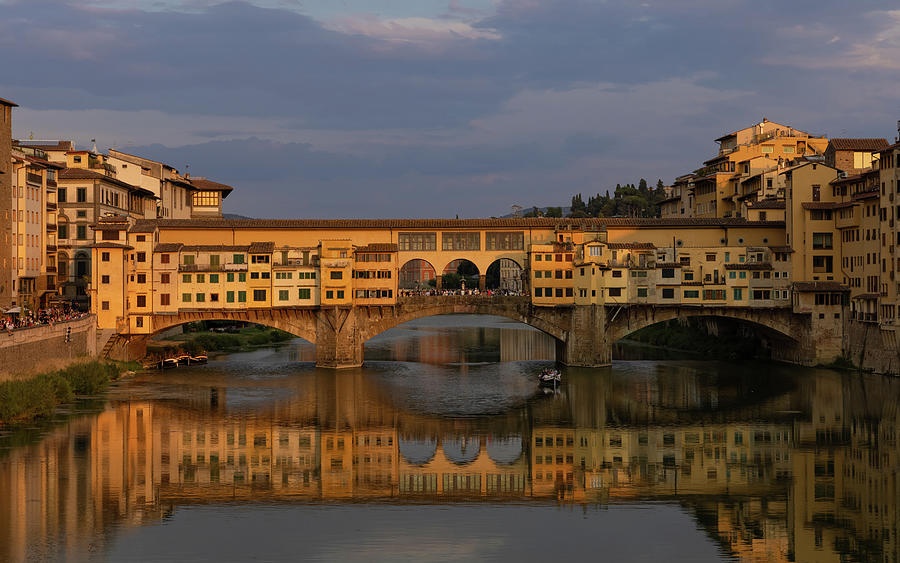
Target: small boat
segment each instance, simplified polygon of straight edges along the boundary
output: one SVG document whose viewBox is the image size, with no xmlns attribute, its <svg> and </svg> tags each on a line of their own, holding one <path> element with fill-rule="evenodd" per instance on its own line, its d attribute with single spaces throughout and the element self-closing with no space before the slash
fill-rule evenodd
<svg viewBox="0 0 900 563">
<path fill-rule="evenodd" d="M 561 374 L 558 370 L 554 369 L 545 369 L 538 375 L 540 386 L 554 387 L 558 386 L 561 382 Z"/>
<path fill-rule="evenodd" d="M 176 358 L 176 361 L 178 365 L 190 365 L 191 359 L 192 358 L 188 355 L 183 355 Z"/>
<path fill-rule="evenodd" d="M 164 370 L 165 369 L 172 369 L 177 367 L 178 363 L 177 359 L 173 358 L 166 358 L 158 361 L 158 369 Z"/>
<path fill-rule="evenodd" d="M 204 354 L 201 354 L 190 358 L 189 363 L 192 364 L 206 364 L 208 360 L 208 356 Z"/>
</svg>

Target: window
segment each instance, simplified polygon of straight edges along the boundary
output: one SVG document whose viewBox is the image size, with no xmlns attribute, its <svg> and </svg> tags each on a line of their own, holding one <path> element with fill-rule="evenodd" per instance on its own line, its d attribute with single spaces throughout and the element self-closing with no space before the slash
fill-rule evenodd
<svg viewBox="0 0 900 563">
<path fill-rule="evenodd" d="M 182 302 L 187 303 L 191 302 L 191 297 L 192 297 L 190 293 L 183 293 L 182 296 Z"/>
<path fill-rule="evenodd" d="M 219 294 L 217 293 L 211 293 L 210 296 L 210 301 L 213 302 L 219 302 Z"/>
<path fill-rule="evenodd" d="M 342 290 L 338 290 L 337 289 L 336 294 L 337 299 L 344 299 L 344 294 L 346 293 Z"/>
<path fill-rule="evenodd" d="M 102 275 L 101 278 L 101 283 L 104 284 L 109 284 L 110 282 L 110 276 L 108 275 Z"/>
<path fill-rule="evenodd" d="M 234 254 L 233 257 L 233 263 L 236 264 L 244 264 L 245 255 L 241 254 Z"/>
<path fill-rule="evenodd" d="M 119 232 L 115 230 L 103 230 L 101 234 L 101 239 L 107 241 L 118 241 L 120 237 L 119 236 Z"/>
<path fill-rule="evenodd" d="M 84 225 L 77 225 L 76 230 L 76 239 L 81 240 L 87 240 L 87 227 Z"/>
<path fill-rule="evenodd" d="M 734 271 L 729 271 L 728 274 L 729 279 L 736 279 L 736 272 Z"/>
<path fill-rule="evenodd" d="M 613 270 L 612 273 L 612 277 L 615 278 L 621 278 L 623 274 L 621 270 Z"/>
<path fill-rule="evenodd" d="M 253 292 L 253 300 L 256 302 L 261 302 L 266 300 L 266 290 L 262 289 L 254 289 Z"/>
<path fill-rule="evenodd" d="M 238 274 L 238 281 L 241 282 L 246 282 L 246 273 L 244 272 L 242 272 Z"/>
<path fill-rule="evenodd" d="M 411 251 L 436 250 L 436 233 L 432 232 L 420 233 L 401 233 L 398 234 L 398 243 L 400 251 Z"/>
<path fill-rule="evenodd" d="M 182 283 L 191 283 L 191 280 L 192 278 L 190 274 L 183 274 L 182 277 Z"/>
<path fill-rule="evenodd" d="M 169 306 L 170 304 L 170 294 L 160 294 L 160 304 L 163 306 Z"/>
<path fill-rule="evenodd" d="M 743 299 L 742 294 L 742 288 L 733 288 L 733 298 L 735 301 L 739 301 Z"/>
<path fill-rule="evenodd" d="M 219 282 L 219 275 L 217 274 L 209 274 L 209 283 L 214 284 L 220 283 Z"/>
<path fill-rule="evenodd" d="M 234 282 L 234 280 L 235 278 L 233 273 L 227 273 L 226 276 L 226 281 L 229 282 Z"/>
<path fill-rule="evenodd" d="M 819 250 L 826 249 L 833 249 L 833 233 L 813 233 L 813 249 Z"/>
<path fill-rule="evenodd" d="M 196 302 L 199 303 L 205 302 L 205 294 L 203 293 L 196 293 L 195 298 L 196 296 Z"/>
<path fill-rule="evenodd" d="M 197 274 L 196 277 L 196 282 L 199 283 L 205 283 L 205 274 Z"/>
<path fill-rule="evenodd" d="M 68 237 L 68 225 L 64 224 L 59 224 L 57 227 L 57 235 L 59 239 L 67 239 Z"/>
<path fill-rule="evenodd" d="M 168 254 L 161 254 L 160 257 L 160 263 L 163 264 L 169 264 L 170 262 L 170 255 Z"/>
<path fill-rule="evenodd" d="M 235 292 L 233 291 L 227 291 L 226 294 L 226 302 L 229 303 L 233 303 L 235 300 Z"/>
<path fill-rule="evenodd" d="M 270 264 L 270 256 L 266 255 L 251 255 L 251 263 L 256 264 Z"/>
<path fill-rule="evenodd" d="M 716 259 L 716 254 L 714 253 L 707 253 L 706 256 L 706 261 L 710 262 L 711 261 L 715 261 Z"/>
<path fill-rule="evenodd" d="M 101 253 L 101 261 L 105 262 L 109 262 L 110 260 L 110 253 L 105 251 Z"/>
<path fill-rule="evenodd" d="M 66 188 L 58 188 L 57 191 L 57 201 L 60 203 L 66 203 Z"/>
<path fill-rule="evenodd" d="M 833 257 L 829 256 L 813 256 L 813 273 L 833 273 Z"/>
<path fill-rule="evenodd" d="M 442 250 L 446 251 L 461 250 L 480 250 L 480 232 L 444 232 L 442 235 Z"/>
<path fill-rule="evenodd" d="M 684 293 L 684 298 L 699 298 L 699 290 L 685 290 Z"/>
<path fill-rule="evenodd" d="M 602 247 L 600 246 L 593 246 L 589 247 L 589 256 L 602 256 Z"/>
<path fill-rule="evenodd" d="M 330 279 L 335 280 L 341 280 L 343 272 L 341 271 L 331 271 L 330 274 Z"/>
<path fill-rule="evenodd" d="M 137 298 L 137 307 L 140 308 L 146 307 L 146 296 L 144 295 L 138 295 Z"/>
<path fill-rule="evenodd" d="M 162 273 L 160 276 L 160 283 L 163 284 L 169 284 L 170 282 L 170 274 L 168 273 Z"/>
<path fill-rule="evenodd" d="M 308 288 L 300 288 L 298 292 L 298 298 L 302 300 L 307 300 L 311 298 L 311 290 Z"/>
<path fill-rule="evenodd" d="M 642 288 L 637 288 L 637 296 L 640 297 L 647 297 L 648 293 L 648 289 L 645 287 L 640 287 Z"/>
<path fill-rule="evenodd" d="M 144 273 L 141 273 L 137 274 L 137 283 L 140 284 L 145 284 L 146 282 L 146 274 Z"/>
<path fill-rule="evenodd" d="M 192 194 L 192 206 L 199 207 L 217 207 L 220 202 L 220 193 L 213 191 L 200 191 Z"/>
<path fill-rule="evenodd" d="M 287 290 L 279 290 L 279 292 L 278 297 L 280 301 L 287 301 L 289 298 L 289 291 Z"/>
<path fill-rule="evenodd" d="M 485 234 L 486 250 L 523 250 L 524 246 L 524 233 L 520 232 L 489 232 Z"/>
<path fill-rule="evenodd" d="M 664 278 L 674 278 L 675 276 L 675 269 L 673 268 L 663 268 L 661 273 L 661 277 Z"/>
<path fill-rule="evenodd" d="M 251 272 L 250 275 L 250 279 L 260 279 L 260 272 Z"/>
<path fill-rule="evenodd" d="M 821 193 L 821 186 L 819 185 L 812 185 L 812 199 L 815 203 L 816 202 L 820 201 Z"/>
<path fill-rule="evenodd" d="M 663 288 L 661 292 L 662 298 L 667 299 L 673 299 L 675 295 L 674 294 L 674 288 Z"/>
<path fill-rule="evenodd" d="M 144 252 L 137 252 L 137 262 L 146 262 L 146 253 Z"/>
<path fill-rule="evenodd" d="M 87 189 L 83 187 L 80 187 L 76 189 L 76 200 L 78 203 L 82 203 L 86 202 L 86 199 Z"/>
<path fill-rule="evenodd" d="M 144 325 L 143 321 L 144 321 L 143 317 L 136 317 L 135 322 L 135 326 L 138 328 L 142 328 Z"/>
<path fill-rule="evenodd" d="M 622 289 L 620 288 L 609 288 L 608 291 L 608 295 L 611 297 L 620 297 Z"/>
<path fill-rule="evenodd" d="M 271 277 L 271 273 L 269 272 L 261 272 L 260 275 L 261 279 L 270 279 Z"/>
<path fill-rule="evenodd" d="M 183 256 L 183 264 L 186 265 L 194 265 L 195 263 L 195 256 L 193 255 L 189 255 L 189 254 Z"/>
<path fill-rule="evenodd" d="M 246 291 L 238 291 L 238 302 L 246 302 L 247 298 Z"/>
<path fill-rule="evenodd" d="M 110 306 L 110 305 L 109 301 L 103 301 L 101 304 L 101 309 L 104 310 L 109 310 Z"/>
</svg>

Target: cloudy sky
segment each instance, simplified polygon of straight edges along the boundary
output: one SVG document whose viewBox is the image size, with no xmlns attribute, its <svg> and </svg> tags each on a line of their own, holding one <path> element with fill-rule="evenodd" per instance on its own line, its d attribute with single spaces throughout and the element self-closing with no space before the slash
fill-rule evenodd
<svg viewBox="0 0 900 563">
<path fill-rule="evenodd" d="M 715 137 L 767 117 L 817 134 L 894 138 L 900 113 L 900 11 L 892 1 L 647 0 L 255 0 L 223 3 L 216 0 L 0 0 L 0 96 L 21 104 L 14 115 L 14 135 L 39 139 L 66 138 L 133 151 L 238 187 L 225 203 L 228 212 L 263 217 L 471 217 L 506 214 L 511 205 L 561 205 L 575 192 L 594 193 L 641 178 L 670 180 L 715 154 Z"/>
</svg>

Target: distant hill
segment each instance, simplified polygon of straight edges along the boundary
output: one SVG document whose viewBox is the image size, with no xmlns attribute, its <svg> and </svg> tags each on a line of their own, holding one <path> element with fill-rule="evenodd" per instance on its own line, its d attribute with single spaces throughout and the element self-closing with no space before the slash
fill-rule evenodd
<svg viewBox="0 0 900 563">
<path fill-rule="evenodd" d="M 571 213 L 571 207 L 567 206 L 560 206 L 564 217 Z M 520 216 L 524 216 L 525 214 L 533 210 L 534 206 L 526 207 L 523 208 Z M 537 208 L 541 213 L 546 214 L 549 207 L 538 207 Z M 501 218 L 514 218 L 516 214 L 511 213 L 498 217 Z"/>
</svg>

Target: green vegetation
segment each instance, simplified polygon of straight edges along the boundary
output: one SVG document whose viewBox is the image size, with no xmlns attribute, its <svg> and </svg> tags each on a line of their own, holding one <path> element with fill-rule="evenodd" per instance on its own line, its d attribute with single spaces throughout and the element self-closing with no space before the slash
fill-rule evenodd
<svg viewBox="0 0 900 563">
<path fill-rule="evenodd" d="M 149 344 L 148 351 L 151 355 L 174 355 L 179 353 L 196 354 L 207 352 L 230 351 L 237 351 L 249 349 L 253 347 L 272 345 L 295 337 L 287 332 L 258 325 L 241 328 L 210 322 L 212 323 L 194 323 L 185 326 L 185 333 Z M 213 328 L 226 328 L 234 332 L 212 332 Z"/>
<path fill-rule="evenodd" d="M 572 197 L 570 209 L 568 217 L 576 218 L 599 217 L 659 217 L 659 203 L 666 198 L 663 181 L 659 179 L 654 189 L 649 187 L 646 179 L 640 179 L 638 185 L 630 184 L 623 185 L 617 184 L 611 196 L 609 189 L 604 196 L 598 193 L 585 202 L 581 193 Z M 561 207 L 548 207 L 545 212 L 535 207 L 524 214 L 524 217 L 563 217 L 563 212 Z"/>
<path fill-rule="evenodd" d="M 710 334 L 703 322 L 691 319 L 686 322 L 674 320 L 649 326 L 630 335 L 627 339 L 656 346 L 699 353 L 709 359 L 743 359 L 757 357 L 762 346 L 758 338 L 740 332 L 740 326 L 730 326 L 725 322 L 720 321 L 718 334 Z"/>
<path fill-rule="evenodd" d="M 0 383 L 0 424 L 26 421 L 50 416 L 57 405 L 72 401 L 76 395 L 91 395 L 99 393 L 112 381 L 118 378 L 126 366 L 119 363 L 95 361 L 73 365 L 62 370 L 40 374 L 32 378 L 9 381 Z"/>
</svg>

